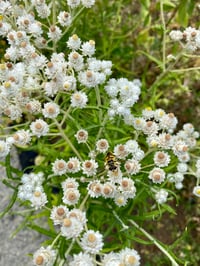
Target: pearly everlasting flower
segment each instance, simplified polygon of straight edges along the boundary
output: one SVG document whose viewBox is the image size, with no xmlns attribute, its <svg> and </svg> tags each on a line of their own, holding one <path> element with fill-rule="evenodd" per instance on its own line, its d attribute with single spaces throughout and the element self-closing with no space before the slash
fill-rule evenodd
<svg viewBox="0 0 200 266">
<path fill-rule="evenodd" d="M 15 132 L 13 136 L 14 144 L 24 146 L 30 142 L 31 138 L 29 130 L 20 130 L 16 132 L 16 134 Z"/>
<path fill-rule="evenodd" d="M 91 70 L 85 70 L 87 71 L 83 71 L 79 72 L 78 77 L 79 82 L 83 85 L 89 88 L 95 87 L 100 84 L 102 84 L 105 80 L 106 76 L 103 73 L 95 72 Z"/>
<path fill-rule="evenodd" d="M 126 248 L 122 250 L 119 253 L 119 258 L 122 264 L 129 266 L 139 266 L 140 264 L 140 260 L 141 258 L 137 251 L 134 249 Z"/>
<path fill-rule="evenodd" d="M 64 194 L 62 198 L 63 202 L 68 205 L 74 205 L 79 201 L 80 195 L 80 191 L 79 193 L 78 189 L 74 188 L 69 188 L 64 190 Z"/>
<path fill-rule="evenodd" d="M 56 103 L 52 102 L 47 102 L 49 103 L 45 103 L 42 112 L 45 118 L 56 118 L 60 112 L 60 108 L 59 107 Z"/>
<path fill-rule="evenodd" d="M 156 198 L 157 203 L 162 204 L 166 202 L 167 201 L 168 193 L 166 190 L 162 189 L 158 191 L 157 191 L 155 195 L 155 200 Z"/>
<path fill-rule="evenodd" d="M 74 238 L 79 236 L 83 230 L 84 228 L 84 223 L 80 221 L 77 217 L 67 217 L 63 219 L 63 222 L 61 228 L 61 235 L 67 238 L 68 239 Z"/>
<path fill-rule="evenodd" d="M 116 188 L 115 184 L 114 184 L 110 182 L 107 182 L 102 185 L 101 186 L 101 192 L 103 197 L 106 198 L 113 198 L 116 192 Z"/>
<path fill-rule="evenodd" d="M 188 165 L 185 163 L 183 162 L 179 162 L 181 163 L 178 163 L 177 167 L 177 171 L 183 174 L 187 172 L 188 168 Z"/>
<path fill-rule="evenodd" d="M 116 183 L 117 183 L 121 182 L 122 176 L 122 172 L 119 167 L 118 165 L 118 168 L 114 171 L 110 171 L 110 169 L 107 173 L 109 181 L 110 181 L 115 184 Z"/>
<path fill-rule="evenodd" d="M 87 8 L 91 8 L 95 3 L 96 0 L 81 0 L 83 6 Z"/>
<path fill-rule="evenodd" d="M 158 140 L 157 138 L 158 143 L 158 147 L 162 148 L 163 149 L 170 149 L 172 146 L 174 142 L 174 140 L 172 136 L 173 135 L 171 135 L 168 133 L 162 133 L 158 135 Z"/>
<path fill-rule="evenodd" d="M 165 174 L 164 170 L 160 169 L 162 168 L 156 168 L 156 167 L 152 169 L 149 174 L 149 179 L 150 179 L 154 182 L 152 183 L 157 183 L 159 184 L 163 182 L 165 178 Z"/>
<path fill-rule="evenodd" d="M 35 207 L 36 210 L 42 207 L 48 202 L 47 197 L 45 193 L 39 190 L 35 190 L 32 195 L 30 199 L 31 203 L 31 206 Z"/>
<path fill-rule="evenodd" d="M 90 176 L 94 176 L 96 174 L 98 166 L 97 162 L 95 160 L 91 159 L 92 160 L 87 160 L 82 163 L 82 167 L 83 173 L 87 175 L 88 177 Z"/>
<path fill-rule="evenodd" d="M 80 0 L 67 0 L 67 2 L 68 6 L 72 8 L 72 9 L 75 8 L 80 5 Z"/>
<path fill-rule="evenodd" d="M 105 266 L 119 266 L 121 262 L 119 256 L 119 254 L 118 253 L 110 252 L 112 253 L 104 254 L 104 256 L 102 260 L 102 265 Z"/>
<path fill-rule="evenodd" d="M 7 156 L 10 151 L 10 146 L 6 141 L 0 140 L 0 157 L 1 159 Z"/>
<path fill-rule="evenodd" d="M 134 184 L 134 181 L 132 179 L 128 178 L 122 178 L 121 182 L 119 183 L 120 187 L 119 185 L 119 190 L 125 195 L 126 195 L 127 198 L 134 198 L 136 193 L 136 188 Z"/>
<path fill-rule="evenodd" d="M 60 28 L 57 26 L 51 26 L 49 29 L 49 31 L 47 35 L 48 35 L 49 39 L 53 40 L 54 41 L 58 41 L 61 37 L 62 32 Z"/>
<path fill-rule="evenodd" d="M 45 247 L 47 248 L 42 247 L 33 254 L 33 264 L 36 266 L 52 266 L 54 263 L 56 259 L 56 252 L 49 246 Z"/>
<path fill-rule="evenodd" d="M 60 206 L 54 206 L 52 210 L 51 211 L 50 217 L 52 220 L 55 226 L 56 225 L 61 225 L 63 223 L 63 219 L 67 216 L 69 211 L 67 207 L 63 205 L 58 205 Z"/>
<path fill-rule="evenodd" d="M 184 141 L 180 140 L 179 140 L 175 142 L 172 148 L 174 154 L 179 157 L 180 156 L 185 154 L 188 150 L 188 146 Z"/>
<path fill-rule="evenodd" d="M 109 144 L 107 140 L 105 139 L 101 139 L 97 141 L 96 144 L 96 150 L 100 152 L 101 153 L 103 153 L 107 152 L 108 148 L 109 148 Z"/>
<path fill-rule="evenodd" d="M 179 183 L 183 181 L 184 180 L 184 176 L 183 173 L 179 172 L 175 172 L 177 173 L 174 173 L 174 182 Z"/>
<path fill-rule="evenodd" d="M 86 253 L 81 252 L 78 254 L 74 254 L 73 256 L 73 260 L 69 262 L 69 266 L 95 266 L 95 265 L 93 261 L 93 257 L 90 255 Z"/>
<path fill-rule="evenodd" d="M 140 172 L 141 168 L 141 167 L 140 163 L 136 160 L 132 159 L 130 159 L 126 161 L 124 165 L 124 167 L 127 173 L 131 174 L 135 174 L 134 175 Z"/>
<path fill-rule="evenodd" d="M 80 48 L 81 44 L 81 39 L 75 34 L 74 34 L 68 39 L 67 44 L 68 48 L 72 49 L 73 50 L 78 50 Z"/>
<path fill-rule="evenodd" d="M 90 182 L 89 183 L 87 187 L 88 193 L 91 196 L 89 197 L 96 198 L 98 197 L 101 196 L 102 192 L 102 185 L 99 180 L 94 180 Z"/>
<path fill-rule="evenodd" d="M 48 131 L 49 131 L 49 127 L 47 123 L 43 120 L 41 119 L 37 119 L 36 121 L 31 123 L 30 128 L 32 132 L 32 134 L 38 137 L 39 139 L 39 137 L 47 135 Z"/>
<path fill-rule="evenodd" d="M 88 231 L 84 233 L 82 238 L 81 239 L 81 243 L 80 243 L 83 250 L 88 253 L 95 254 L 99 253 L 103 246 L 103 237 L 97 230 L 96 232 L 92 230 L 88 230 Z"/>
<path fill-rule="evenodd" d="M 193 190 L 193 194 L 198 197 L 200 197 L 200 186 L 198 185 L 194 187 Z"/>
<path fill-rule="evenodd" d="M 67 165 L 66 161 L 65 161 L 62 159 L 55 159 L 57 160 L 53 163 L 52 164 L 52 169 L 54 174 L 57 175 L 62 175 L 66 173 L 67 171 Z"/>
<path fill-rule="evenodd" d="M 72 17 L 71 17 L 70 13 L 66 12 L 67 11 L 62 11 L 62 13 L 61 11 L 57 17 L 58 21 L 59 22 L 61 26 L 65 27 L 71 25 L 72 21 Z"/>
<path fill-rule="evenodd" d="M 121 159 L 125 159 L 128 154 L 128 151 L 126 150 L 126 146 L 122 144 L 119 144 L 115 146 L 114 149 L 114 154 L 117 158 Z"/>
<path fill-rule="evenodd" d="M 141 117 L 138 117 L 134 119 L 133 123 L 133 127 L 137 130 L 142 130 L 144 127 L 146 123 L 145 119 Z"/>
<path fill-rule="evenodd" d="M 152 107 L 147 107 L 143 110 L 142 111 L 142 116 L 145 120 L 149 120 L 153 118 L 155 113 L 155 111 L 150 108 Z"/>
<path fill-rule="evenodd" d="M 154 113 L 154 118 L 156 122 L 160 122 L 161 121 L 163 116 L 166 114 L 164 110 L 160 108 L 159 108 L 155 110 Z"/>
<path fill-rule="evenodd" d="M 68 189 L 77 189 L 79 185 L 79 184 L 76 180 L 75 178 L 67 178 L 66 180 L 61 183 L 61 184 L 63 191 L 67 190 Z"/>
<path fill-rule="evenodd" d="M 175 184 L 175 188 L 179 190 L 181 190 L 183 187 L 183 183 L 181 182 L 176 182 Z"/>
<path fill-rule="evenodd" d="M 160 121 L 160 124 L 159 124 L 162 129 L 166 129 L 169 133 L 172 133 L 176 127 L 176 126 L 178 122 L 178 121 L 174 114 L 172 113 L 167 113 L 169 114 L 165 114 Z"/>
<path fill-rule="evenodd" d="M 183 38 L 183 33 L 179 30 L 172 30 L 169 34 L 170 38 L 174 41 L 181 41 Z"/>
<path fill-rule="evenodd" d="M 83 55 L 86 56 L 92 56 L 95 52 L 95 41 L 91 40 L 87 42 L 86 42 L 81 45 L 81 50 Z"/>
<path fill-rule="evenodd" d="M 157 123 L 153 121 L 148 121 L 144 123 L 142 130 L 144 134 L 149 135 L 156 135 L 158 132 L 159 128 Z"/>
<path fill-rule="evenodd" d="M 68 55 L 69 66 L 73 68 L 77 71 L 80 71 L 83 67 L 83 56 L 78 53 L 79 52 L 74 51 L 72 52 Z"/>
<path fill-rule="evenodd" d="M 88 132 L 86 130 L 82 129 L 80 129 L 80 131 L 79 129 L 75 135 L 74 135 L 78 142 L 79 143 L 86 143 L 88 138 Z"/>
<path fill-rule="evenodd" d="M 51 12 L 50 7 L 44 3 L 39 2 L 41 3 L 36 4 L 36 10 L 38 14 L 38 16 L 44 19 L 48 17 L 49 17 L 49 16 Z"/>
<path fill-rule="evenodd" d="M 161 167 L 165 167 L 169 165 L 170 161 L 170 157 L 168 153 L 161 151 L 159 151 L 155 153 L 154 156 L 154 162 L 156 166 Z"/>
<path fill-rule="evenodd" d="M 117 206 L 121 207 L 126 205 L 127 203 L 127 201 L 128 197 L 123 193 L 118 192 L 116 193 L 115 193 L 114 197 L 114 201 Z"/>
<path fill-rule="evenodd" d="M 71 106 L 74 107 L 81 108 L 81 109 L 85 107 L 86 107 L 86 106 L 88 99 L 87 95 L 83 92 L 76 92 L 72 94 L 71 97 Z"/>
<path fill-rule="evenodd" d="M 134 154 L 137 150 L 139 146 L 137 141 L 135 140 L 128 140 L 125 144 L 125 148 L 128 153 Z"/>
<path fill-rule="evenodd" d="M 76 157 L 71 157 L 67 162 L 66 168 L 67 166 L 67 172 L 70 173 L 75 173 L 79 172 L 81 168 L 80 166 L 80 162 L 78 158 Z"/>
</svg>

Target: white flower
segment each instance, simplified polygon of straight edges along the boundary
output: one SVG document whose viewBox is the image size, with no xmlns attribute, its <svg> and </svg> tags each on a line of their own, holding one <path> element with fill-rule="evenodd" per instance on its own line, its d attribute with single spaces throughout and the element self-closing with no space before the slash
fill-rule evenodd
<svg viewBox="0 0 200 266">
<path fill-rule="evenodd" d="M 76 157 L 71 157 L 67 162 L 67 172 L 70 173 L 75 173 L 79 172 L 81 168 L 80 167 L 80 162 L 78 158 Z"/>
<path fill-rule="evenodd" d="M 169 34 L 170 38 L 174 41 L 179 41 L 183 39 L 183 33 L 179 30 L 172 30 Z"/>
<path fill-rule="evenodd" d="M 61 184 L 63 191 L 67 190 L 68 189 L 77 189 L 79 185 L 79 184 L 76 180 L 75 178 L 67 178 L 66 180 L 61 183 Z"/>
<path fill-rule="evenodd" d="M 52 266 L 54 264 L 56 257 L 56 252 L 49 246 L 45 247 L 47 248 L 42 247 L 33 254 L 33 264 L 36 266 Z"/>
<path fill-rule="evenodd" d="M 68 42 L 67 40 L 67 45 L 70 49 L 74 50 L 78 50 L 80 48 L 81 44 L 81 39 L 75 34 L 74 34 L 70 37 L 69 38 Z"/>
<path fill-rule="evenodd" d="M 80 131 L 79 129 L 75 135 L 74 135 L 76 139 L 78 142 L 79 143 L 86 143 L 88 138 L 88 132 L 86 130 L 82 129 L 80 129 Z"/>
<path fill-rule="evenodd" d="M 134 181 L 132 179 L 128 178 L 122 178 L 122 180 L 121 180 L 119 188 L 121 192 L 125 195 L 126 195 L 127 198 L 134 198 L 136 193 L 136 188 L 134 184 Z"/>
<path fill-rule="evenodd" d="M 81 0 L 82 4 L 84 7 L 88 8 L 92 7 L 95 3 L 95 0 Z"/>
<path fill-rule="evenodd" d="M 105 266 L 119 266 L 121 263 L 119 256 L 119 254 L 117 253 L 112 252 L 108 254 L 105 254 L 102 261 L 102 265 Z"/>
<path fill-rule="evenodd" d="M 0 158 L 3 158 L 7 156 L 10 151 L 10 146 L 7 142 L 0 140 Z"/>
<path fill-rule="evenodd" d="M 32 134 L 38 137 L 44 136 L 47 135 L 48 131 L 49 131 L 49 127 L 47 123 L 43 120 L 41 119 L 37 119 L 37 120 L 31 123 L 30 128 L 32 132 Z"/>
<path fill-rule="evenodd" d="M 69 266 L 95 266 L 94 262 L 93 261 L 93 257 L 86 253 L 81 252 L 78 254 L 74 254 L 73 256 L 73 260 L 69 262 Z"/>
<path fill-rule="evenodd" d="M 109 144 L 107 140 L 105 139 L 101 139 L 97 141 L 96 144 L 96 150 L 102 153 L 108 152 L 107 151 L 109 147 Z"/>
<path fill-rule="evenodd" d="M 74 8 L 75 8 L 80 5 L 80 0 L 67 0 L 67 3 L 69 7 Z"/>
<path fill-rule="evenodd" d="M 157 191 L 155 195 L 155 198 L 158 203 L 161 204 L 165 203 L 167 201 L 168 193 L 166 190 L 162 189 L 158 191 Z"/>
<path fill-rule="evenodd" d="M 102 249 L 103 245 L 103 237 L 97 230 L 96 232 L 92 230 L 88 230 L 88 231 L 84 233 L 83 237 L 81 239 L 81 246 L 83 249 L 85 251 L 92 254 L 97 254 Z"/>
<path fill-rule="evenodd" d="M 60 108 L 59 107 L 56 103 L 52 102 L 47 102 L 49 103 L 45 103 L 42 112 L 44 116 L 44 117 L 49 118 L 56 118 L 60 112 Z"/>
<path fill-rule="evenodd" d="M 123 193 L 118 192 L 116 193 L 115 193 L 114 197 L 114 201 L 117 206 L 121 207 L 126 205 L 127 203 L 127 201 L 128 197 Z"/>
<path fill-rule="evenodd" d="M 101 192 L 103 197 L 106 198 L 113 198 L 116 192 L 116 187 L 113 183 L 109 182 L 107 182 L 102 185 L 101 186 L 101 190 L 102 190 Z"/>
<path fill-rule="evenodd" d="M 35 190 L 33 193 L 31 199 L 30 197 L 31 205 L 31 206 L 35 207 L 36 210 L 42 207 L 48 202 L 47 197 L 45 193 L 40 191 L 41 190 Z"/>
<path fill-rule="evenodd" d="M 77 107 L 82 109 L 82 108 L 86 107 L 87 102 L 88 100 L 87 95 L 83 92 L 76 92 L 72 94 L 71 97 L 71 106 L 73 107 Z"/>
<path fill-rule="evenodd" d="M 80 221 L 80 220 L 75 217 L 67 217 L 63 219 L 63 223 L 61 227 L 61 232 L 62 236 L 66 237 L 68 239 L 74 238 L 79 236 L 82 231 L 83 231 L 84 227 L 84 223 Z"/>
<path fill-rule="evenodd" d="M 65 27 L 70 25 L 72 23 L 72 19 L 70 13 L 66 12 L 67 11 L 62 11 L 62 13 L 61 11 L 57 17 L 58 21 L 59 22 L 61 26 Z"/>
<path fill-rule="evenodd" d="M 83 56 L 78 53 L 78 52 L 73 51 L 68 55 L 69 65 L 69 66 L 73 68 L 77 71 L 80 71 L 83 67 Z"/>
<path fill-rule="evenodd" d="M 135 249 L 126 248 L 122 250 L 119 253 L 119 258 L 122 263 L 127 266 L 139 266 L 140 264 L 140 259 L 141 259 L 139 254 L 138 253 Z"/>
<path fill-rule="evenodd" d="M 122 144 L 119 144 L 115 146 L 114 149 L 114 154 L 117 158 L 121 159 L 125 159 L 128 154 L 128 151 L 126 150 L 126 146 Z"/>
<path fill-rule="evenodd" d="M 126 161 L 124 165 L 125 170 L 126 168 L 127 173 L 131 174 L 135 174 L 134 175 L 140 172 L 141 168 L 141 167 L 140 163 L 136 160 L 132 159 L 130 159 Z"/>
<path fill-rule="evenodd" d="M 92 160 L 87 160 L 82 163 L 82 167 L 83 173 L 87 175 L 88 177 L 91 176 L 95 175 L 97 171 L 98 166 L 97 162 L 94 161 L 96 160 L 90 159 Z"/>
<path fill-rule="evenodd" d="M 91 196 L 89 197 L 96 198 L 102 195 L 102 189 L 103 189 L 102 185 L 99 180 L 94 180 L 90 182 L 89 183 L 87 187 L 88 193 Z"/>
<path fill-rule="evenodd" d="M 79 193 L 78 189 L 74 188 L 69 188 L 64 190 L 64 194 L 62 198 L 63 202 L 68 205 L 75 205 L 78 201 L 80 197 L 80 191 Z"/>
<path fill-rule="evenodd" d="M 47 32 L 48 37 L 52 40 L 57 41 L 61 38 L 62 31 L 61 30 L 58 26 L 51 26 L 48 33 Z"/>
<path fill-rule="evenodd" d="M 54 225 L 61 225 L 63 223 L 63 219 L 66 218 L 67 215 L 69 211 L 67 207 L 63 205 L 58 205 L 60 206 L 54 206 L 52 210 L 51 209 L 51 213 L 50 217 L 53 221 Z"/>
<path fill-rule="evenodd" d="M 92 56 L 95 52 L 95 41 L 91 40 L 90 41 L 83 43 L 81 47 L 82 54 L 85 56 Z"/>
<path fill-rule="evenodd" d="M 156 167 L 152 169 L 149 174 L 149 180 L 150 178 L 153 182 L 154 183 L 158 183 L 158 184 L 163 182 L 165 178 L 165 172 L 160 168 L 156 168 Z"/>
<path fill-rule="evenodd" d="M 200 186 L 198 185 L 199 186 L 195 186 L 193 189 L 193 194 L 198 197 L 200 197 Z"/>
<path fill-rule="evenodd" d="M 160 167 L 164 167 L 168 166 L 170 161 L 170 157 L 168 153 L 161 151 L 159 151 L 155 153 L 154 158 L 154 162 L 156 166 Z"/>
<path fill-rule="evenodd" d="M 15 144 L 24 146 L 25 145 L 29 143 L 31 139 L 31 138 L 29 130 L 20 130 L 18 131 L 13 135 L 14 143 Z"/>
<path fill-rule="evenodd" d="M 65 161 L 62 159 L 55 159 L 57 160 L 53 163 L 52 164 L 52 169 L 54 174 L 57 175 L 62 175 L 66 173 L 67 171 L 67 165 L 66 161 Z"/>
</svg>

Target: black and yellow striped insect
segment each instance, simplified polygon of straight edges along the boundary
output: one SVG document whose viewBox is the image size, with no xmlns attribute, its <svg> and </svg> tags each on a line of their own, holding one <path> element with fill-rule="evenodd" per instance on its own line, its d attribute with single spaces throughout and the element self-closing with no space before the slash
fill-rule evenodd
<svg viewBox="0 0 200 266">
<path fill-rule="evenodd" d="M 118 160 L 117 159 L 113 153 L 112 152 L 108 152 L 105 158 L 105 165 L 106 169 L 113 172 L 117 171 L 119 164 Z"/>
</svg>

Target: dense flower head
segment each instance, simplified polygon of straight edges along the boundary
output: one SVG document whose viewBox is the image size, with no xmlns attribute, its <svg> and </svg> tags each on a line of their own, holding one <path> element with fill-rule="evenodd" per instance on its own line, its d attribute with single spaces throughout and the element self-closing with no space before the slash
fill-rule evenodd
<svg viewBox="0 0 200 266">
<path fill-rule="evenodd" d="M 50 266 L 54 264 L 56 257 L 56 251 L 54 250 L 49 246 L 45 247 L 47 248 L 42 247 L 33 254 L 33 264 L 36 266 Z"/>
</svg>

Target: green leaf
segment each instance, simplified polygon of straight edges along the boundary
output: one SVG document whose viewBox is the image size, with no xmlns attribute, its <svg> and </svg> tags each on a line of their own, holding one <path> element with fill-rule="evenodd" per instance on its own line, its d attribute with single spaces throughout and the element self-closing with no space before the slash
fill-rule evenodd
<svg viewBox="0 0 200 266">
<path fill-rule="evenodd" d="M 49 237 L 55 238 L 57 234 L 54 232 L 46 229 L 34 224 L 28 224 L 27 226 L 32 229 L 38 232 L 39 233 L 40 233 Z"/>
<path fill-rule="evenodd" d="M 11 209 L 15 202 L 17 198 L 17 192 L 18 194 L 17 188 L 14 192 L 10 201 L 6 208 L 5 208 L 3 212 L 0 213 L 0 218 L 1 218 L 7 213 L 9 213 L 7 212 Z"/>
</svg>

